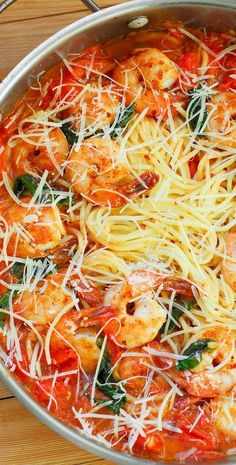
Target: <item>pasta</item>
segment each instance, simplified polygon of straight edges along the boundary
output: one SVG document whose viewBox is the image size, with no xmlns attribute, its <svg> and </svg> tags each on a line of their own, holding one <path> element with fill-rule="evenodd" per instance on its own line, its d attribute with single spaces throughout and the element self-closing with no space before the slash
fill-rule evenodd
<svg viewBox="0 0 236 465">
<path fill-rule="evenodd" d="M 236 42 L 234 31 L 218 33 L 166 24 L 161 31 L 143 31 L 93 47 L 64 59 L 58 67 L 42 75 L 1 124 L 0 132 L 1 176 L 0 227 L 1 264 L 0 271 L 0 354 L 7 366 L 36 400 L 56 417 L 106 446 L 154 459 L 185 461 L 200 461 L 221 458 L 235 452 L 236 321 L 235 316 L 236 280 L 236 211 L 235 196 L 236 98 L 235 94 Z"/>
</svg>

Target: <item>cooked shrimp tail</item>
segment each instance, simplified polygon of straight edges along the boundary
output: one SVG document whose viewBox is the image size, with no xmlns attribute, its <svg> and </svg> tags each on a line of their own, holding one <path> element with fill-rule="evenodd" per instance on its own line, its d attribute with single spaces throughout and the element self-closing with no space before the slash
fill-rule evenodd
<svg viewBox="0 0 236 465">
<path fill-rule="evenodd" d="M 87 309 L 82 310 L 80 315 L 81 317 L 81 324 L 80 322 L 81 327 L 86 327 L 101 326 L 105 324 L 110 319 L 116 316 L 116 310 L 113 308 L 109 306 L 100 305 L 100 306 L 91 307 Z"/>
<path fill-rule="evenodd" d="M 96 203 L 100 205 L 109 205 L 114 208 L 120 207 L 126 204 L 129 198 L 131 198 L 139 193 L 147 191 L 152 189 L 157 183 L 159 179 L 158 175 L 152 172 L 144 172 L 140 177 L 143 183 L 136 179 L 125 185 L 116 187 L 114 192 L 114 186 L 110 185 L 105 189 L 101 188 L 93 192 L 92 191 L 91 199 Z M 145 185 L 144 187 L 143 182 Z"/>
<path fill-rule="evenodd" d="M 177 293 L 187 297 L 192 297 L 194 296 L 193 291 L 193 284 L 181 278 L 177 277 L 169 277 L 171 278 L 166 278 L 163 282 L 163 290 L 170 291 L 176 291 Z"/>
</svg>

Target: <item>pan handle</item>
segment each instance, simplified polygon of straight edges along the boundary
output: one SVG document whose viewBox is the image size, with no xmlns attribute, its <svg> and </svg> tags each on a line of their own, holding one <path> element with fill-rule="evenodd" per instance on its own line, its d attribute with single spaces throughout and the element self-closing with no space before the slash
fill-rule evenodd
<svg viewBox="0 0 236 465">
<path fill-rule="evenodd" d="M 13 3 L 16 0 L 2 0 L 4 1 L 0 1 L 0 13 Z"/>
<path fill-rule="evenodd" d="M 83 3 L 94 12 L 100 11 L 102 9 L 92 0 L 82 0 Z"/>
<path fill-rule="evenodd" d="M 83 3 L 94 12 L 99 11 L 100 11 L 100 9 L 96 3 L 92 0 L 82 0 Z M 16 0 L 4 0 L 2 1 L 0 0 L 0 13 L 13 3 Z"/>
</svg>

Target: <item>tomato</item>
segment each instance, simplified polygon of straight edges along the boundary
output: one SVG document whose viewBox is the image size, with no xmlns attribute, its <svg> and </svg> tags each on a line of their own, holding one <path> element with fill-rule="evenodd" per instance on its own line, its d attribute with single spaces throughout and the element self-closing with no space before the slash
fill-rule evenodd
<svg viewBox="0 0 236 465">
<path fill-rule="evenodd" d="M 225 91 L 228 90 L 236 90 L 236 79 L 232 77 L 228 74 L 226 73 L 223 78 L 221 83 L 219 87 L 219 90 Z"/>
<path fill-rule="evenodd" d="M 233 89 L 231 90 L 236 90 L 236 80 L 234 76 L 235 76 L 236 72 L 236 56 L 231 54 L 227 54 L 224 58 L 224 61 L 223 65 L 226 70 L 227 68 L 227 70 L 223 75 L 223 76 L 219 89 L 223 91 Z"/>
<path fill-rule="evenodd" d="M 100 74 L 105 74 L 112 70 L 115 65 L 115 61 L 102 49 L 100 45 L 95 45 L 86 50 L 82 55 L 70 57 L 68 60 L 71 66 L 72 70 L 72 74 L 76 79 L 95 78 L 97 79 Z"/>
<path fill-rule="evenodd" d="M 41 106 L 43 109 L 47 109 L 51 103 L 55 98 L 57 92 L 60 87 L 60 91 L 58 94 L 58 98 L 54 101 L 54 106 L 57 106 L 60 101 L 64 99 L 67 103 L 71 101 L 81 92 L 82 88 L 71 74 L 69 70 L 62 68 L 63 76 L 62 80 L 58 78 L 54 78 L 51 82 L 49 87 L 46 93 L 42 99 Z"/>
<path fill-rule="evenodd" d="M 105 53 L 99 45 L 88 48 L 82 55 L 71 56 L 67 60 L 67 65 L 63 65 L 58 72 L 56 76 L 49 81 L 50 84 L 46 93 L 47 94 L 43 96 L 41 105 L 43 109 L 47 109 L 55 97 L 58 91 L 58 96 L 55 103 L 55 107 L 63 98 L 67 102 L 73 101 L 83 88 L 84 83 L 91 78 L 97 79 L 101 73 L 106 73 L 114 67 L 114 60 Z"/>
<path fill-rule="evenodd" d="M 203 413 L 197 421 L 200 411 L 196 406 L 192 406 L 180 411 L 177 416 L 176 421 L 176 426 L 184 432 L 180 434 L 181 439 L 190 441 L 194 443 L 195 441 L 197 447 L 202 450 L 216 450 L 219 445 L 219 436 L 217 431 L 214 425 L 209 417 Z M 196 422 L 195 426 L 193 428 L 194 422 Z"/>
<path fill-rule="evenodd" d="M 107 351 L 111 359 L 112 365 L 113 365 L 119 360 L 121 356 L 124 352 L 124 349 L 117 345 L 114 339 L 109 335 L 108 334 L 107 341 L 107 347 L 106 345 Z"/>
<path fill-rule="evenodd" d="M 138 437 L 133 447 L 133 452 L 138 453 L 143 452 L 149 454 L 147 455 L 152 455 L 159 456 L 163 455 L 164 449 L 164 441 L 160 433 L 156 431 L 152 432 L 147 430 L 145 432 L 146 436 L 144 437 L 143 438 L 140 434 Z"/>
<path fill-rule="evenodd" d="M 193 83 L 193 79 L 192 77 L 188 75 L 188 73 L 198 76 L 200 63 L 198 54 L 195 52 L 188 52 L 184 54 L 177 60 L 177 64 L 185 75 L 187 73 L 187 76 L 181 76 L 179 79 L 179 83 L 182 89 L 186 91 L 193 88 L 193 87 L 197 85 L 198 84 Z"/>
<path fill-rule="evenodd" d="M 31 385 L 33 381 L 24 371 L 28 373 L 29 371 L 29 360 L 25 344 L 24 335 L 21 340 L 20 349 L 21 349 L 22 361 L 17 361 L 16 358 L 13 360 L 16 366 L 14 373 L 21 381 L 26 382 L 27 382 L 27 385 Z"/>
<path fill-rule="evenodd" d="M 204 40 L 204 42 L 208 47 L 211 50 L 216 54 L 218 54 L 227 46 L 228 38 L 224 37 L 222 34 L 218 34 L 215 32 L 211 32 Z"/>
<path fill-rule="evenodd" d="M 61 417 L 66 416 L 70 410 L 70 406 L 73 400 L 72 397 L 72 390 L 70 382 L 65 384 L 63 378 L 57 378 L 55 385 L 52 389 L 53 379 L 47 379 L 41 380 L 36 382 L 34 388 L 34 395 L 39 402 L 44 405 L 47 406 L 50 401 L 50 397 L 52 394 L 52 401 L 50 411 L 55 412 L 56 410 L 58 415 L 59 413 Z"/>
<path fill-rule="evenodd" d="M 1 280 L 6 282 L 10 282 L 13 280 L 6 279 L 10 272 L 4 273 L 3 272 L 7 265 L 6 264 L 4 261 L 0 261 L 0 276 Z M 7 288 L 4 284 L 0 283 L 0 295 L 4 293 L 7 289 Z"/>
<path fill-rule="evenodd" d="M 191 158 L 188 162 L 189 169 L 191 178 L 193 178 L 195 175 L 197 171 L 199 162 L 200 160 L 198 153 L 197 155 L 195 155 L 192 159 Z"/>
<path fill-rule="evenodd" d="M 54 364 L 60 364 L 67 361 L 67 362 L 73 360 L 71 359 L 76 359 L 76 361 L 78 357 L 76 353 L 73 349 L 69 347 L 61 348 L 52 346 L 50 349 L 50 352 L 52 360 Z"/>
</svg>

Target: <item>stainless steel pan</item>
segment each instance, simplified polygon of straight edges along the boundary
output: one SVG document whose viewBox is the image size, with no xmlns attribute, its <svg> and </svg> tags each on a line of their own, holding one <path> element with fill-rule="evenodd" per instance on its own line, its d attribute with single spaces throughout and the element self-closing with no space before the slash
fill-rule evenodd
<svg viewBox="0 0 236 465">
<path fill-rule="evenodd" d="M 38 74 L 49 69 L 54 66 L 60 61 L 61 57 L 85 48 L 96 42 L 103 42 L 110 38 L 123 34 L 127 34 L 134 25 L 142 27 L 145 22 L 149 26 L 158 28 L 158 24 L 166 19 L 183 20 L 187 26 L 205 26 L 214 30 L 226 30 L 230 28 L 236 28 L 236 0 L 225 0 L 224 5 L 222 0 L 190 0 L 186 1 L 176 0 L 137 0 L 115 6 L 99 12 L 99 7 L 91 0 L 83 0 L 85 4 L 97 12 L 74 23 L 60 31 L 40 45 L 18 64 L 0 86 L 0 110 L 3 116 L 7 114 L 14 104 L 35 79 Z M 3 382 L 24 405 L 36 416 L 50 428 L 75 444 L 87 450 L 121 465 L 149 465 L 157 464 L 157 462 L 140 459 L 123 453 L 119 453 L 104 447 L 94 441 L 92 442 L 80 433 L 58 421 L 30 397 L 0 362 L 0 376 Z M 236 464 L 236 459 L 232 457 L 217 462 L 223 464 L 230 463 Z M 6 0 L 0 3 L 1 10 L 4 4 L 9 5 L 13 0 Z M 142 16 L 146 17 L 134 22 L 133 19 Z"/>
</svg>

